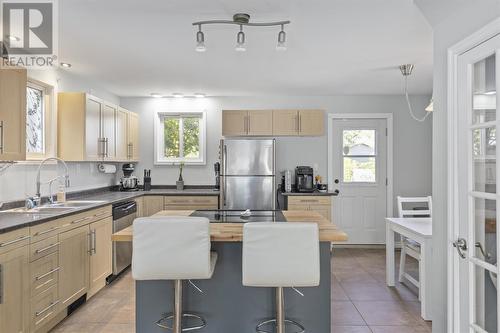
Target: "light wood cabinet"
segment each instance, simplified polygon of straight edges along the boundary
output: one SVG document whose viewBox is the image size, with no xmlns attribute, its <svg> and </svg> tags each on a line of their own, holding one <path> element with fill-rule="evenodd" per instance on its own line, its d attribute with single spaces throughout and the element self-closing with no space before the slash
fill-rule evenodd
<svg viewBox="0 0 500 333">
<path fill-rule="evenodd" d="M 244 110 L 223 110 L 223 117 L 222 125 L 223 129 L 223 136 L 268 136 L 272 135 L 273 126 L 272 125 L 273 121 L 272 112 L 264 110 L 242 111 Z"/>
<path fill-rule="evenodd" d="M 29 254 L 29 249 L 27 245 L 2 254 L 0 254 L 0 332 L 6 332 L 25 333 L 29 332 L 29 319 L 30 299 L 29 294 L 30 290 L 29 275 L 29 266 L 28 262 Z"/>
<path fill-rule="evenodd" d="M 305 210 L 317 212 L 331 222 L 331 196 L 287 196 L 287 210 Z"/>
<path fill-rule="evenodd" d="M 41 328 L 49 324 L 52 319 L 57 315 L 60 309 L 60 303 L 59 292 L 56 284 L 32 298 L 31 303 L 31 309 L 30 313 L 31 317 L 31 333 L 45 331 L 47 331 Z"/>
<path fill-rule="evenodd" d="M 300 110 L 299 113 L 299 135 L 304 136 L 322 136 L 324 133 L 324 112 L 321 110 Z"/>
<path fill-rule="evenodd" d="M 139 122 L 138 115 L 132 112 L 128 112 L 127 131 L 128 142 L 127 149 L 127 159 L 133 161 L 139 161 Z"/>
<path fill-rule="evenodd" d="M 277 136 L 320 136 L 324 135 L 324 112 L 321 110 L 273 110 L 273 134 Z"/>
<path fill-rule="evenodd" d="M 104 153 L 104 138 L 101 138 L 101 131 L 100 124 L 103 105 L 102 100 L 93 96 L 82 94 L 81 98 L 86 99 L 85 103 L 86 109 L 77 110 L 76 108 L 74 112 L 80 111 L 83 115 L 84 120 L 80 125 L 85 127 L 85 145 L 82 147 L 75 147 L 76 149 L 81 150 L 81 160 L 98 160 L 102 158 Z M 61 131 L 63 127 L 67 125 L 67 116 L 68 110 L 62 102 L 58 108 L 59 121 L 58 124 L 59 131 Z M 59 146 L 64 146 L 68 145 L 71 146 L 73 142 L 67 136 L 59 138 Z M 67 106 L 70 108 L 73 106 L 69 105 Z M 65 93 L 62 97 L 66 96 Z M 65 142 L 67 140 L 70 142 Z"/>
<path fill-rule="evenodd" d="M 151 216 L 164 209 L 164 200 L 163 196 L 146 196 L 143 198 L 144 204 L 143 202 L 144 210 L 144 216 L 147 217 Z"/>
<path fill-rule="evenodd" d="M 129 159 L 129 152 L 128 129 L 128 121 L 129 113 L 126 109 L 118 108 L 116 114 L 116 122 L 115 126 L 116 136 L 116 159 L 119 161 L 125 161 Z"/>
<path fill-rule="evenodd" d="M 104 159 L 108 161 L 113 161 L 117 159 L 116 154 L 116 116 L 118 107 L 112 104 L 105 102 L 103 102 L 101 118 L 101 137 L 104 141 Z"/>
<path fill-rule="evenodd" d="M 66 232 L 61 233 L 59 236 L 60 245 L 59 246 L 59 263 L 60 267 L 59 276 L 59 293 L 61 301 L 61 306 L 64 308 L 86 293 L 89 287 L 89 258 L 90 240 L 89 225 L 84 225 Z"/>
<path fill-rule="evenodd" d="M 26 159 L 26 100 L 27 72 L 25 69 L 1 67 L 0 70 L 0 161 L 21 161 Z"/>
<path fill-rule="evenodd" d="M 90 244 L 91 246 L 89 251 L 90 257 L 90 270 L 89 289 L 87 293 L 87 298 L 90 298 L 106 285 L 106 278 L 112 274 L 112 243 L 111 239 L 112 233 L 112 217 L 107 218 L 90 224 Z"/>
<path fill-rule="evenodd" d="M 139 197 L 141 198 L 136 198 L 135 201 L 137 206 L 137 210 L 136 214 L 137 218 L 144 217 L 144 197 Z"/>
<path fill-rule="evenodd" d="M 164 203 L 165 203 L 164 210 L 194 210 L 201 209 L 212 210 L 218 209 L 218 196 L 165 196 Z"/>
</svg>

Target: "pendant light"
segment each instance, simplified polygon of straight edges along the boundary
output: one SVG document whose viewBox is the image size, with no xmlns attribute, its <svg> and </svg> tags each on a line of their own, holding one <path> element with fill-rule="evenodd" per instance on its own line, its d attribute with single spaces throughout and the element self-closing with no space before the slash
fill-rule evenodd
<svg viewBox="0 0 500 333">
<path fill-rule="evenodd" d="M 196 49 L 194 49 L 198 52 L 205 52 L 206 50 L 204 35 L 204 34 L 201 29 L 201 25 L 199 25 L 199 30 L 196 35 L 197 42 Z"/>
<path fill-rule="evenodd" d="M 286 51 L 286 34 L 284 30 L 284 25 L 281 25 L 281 30 L 278 35 L 278 42 L 276 48 L 279 51 Z"/>
<path fill-rule="evenodd" d="M 415 115 L 409 98 L 408 85 L 408 78 L 412 73 L 414 66 L 413 64 L 404 64 L 399 67 L 400 70 L 405 80 L 405 89 L 404 91 L 406 100 L 409 110 L 410 116 L 415 120 L 419 122 L 424 122 L 429 115 L 434 111 L 433 108 L 433 99 L 431 99 L 430 103 L 425 109 L 426 113 L 423 117 L 419 118 Z"/>
</svg>

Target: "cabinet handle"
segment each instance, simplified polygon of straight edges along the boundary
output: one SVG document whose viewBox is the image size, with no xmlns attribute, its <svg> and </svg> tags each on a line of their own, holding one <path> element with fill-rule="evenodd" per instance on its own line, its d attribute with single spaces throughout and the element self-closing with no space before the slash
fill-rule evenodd
<svg viewBox="0 0 500 333">
<path fill-rule="evenodd" d="M 29 234 L 28 236 L 23 236 L 17 239 L 7 242 L 4 243 L 0 243 L 0 248 L 3 247 L 17 243 L 30 238 Z"/>
<path fill-rule="evenodd" d="M 109 157 L 109 143 L 108 138 L 105 138 L 104 145 L 105 143 L 105 156 L 106 158 Z"/>
<path fill-rule="evenodd" d="M 0 154 L 3 154 L 4 152 L 4 120 L 0 121 L 0 131 L 1 129 L 0 138 Z"/>
<path fill-rule="evenodd" d="M 36 281 L 38 281 L 56 272 L 60 270 L 60 267 L 57 267 L 49 271 L 48 272 L 36 277 L 35 278 Z"/>
<path fill-rule="evenodd" d="M 51 249 L 52 248 L 57 247 L 60 243 L 58 242 L 53 244 L 52 244 L 44 248 L 38 249 L 34 252 L 37 254 L 44 252 Z"/>
<path fill-rule="evenodd" d="M 71 224 L 75 224 L 88 220 L 90 218 L 92 218 L 88 216 L 83 218 L 82 218 L 72 221 Z"/>
<path fill-rule="evenodd" d="M 96 235 L 96 231 L 95 230 L 91 230 L 89 234 L 89 250 L 88 252 L 91 256 L 96 253 L 95 246 Z"/>
<path fill-rule="evenodd" d="M 108 212 L 103 212 L 105 213 L 102 213 L 94 215 L 95 218 L 104 217 L 102 216 L 107 216 L 108 214 Z M 129 208 L 131 208 L 130 206 Z"/>
<path fill-rule="evenodd" d="M 0 304 L 3 304 L 3 279 L 4 281 L 3 275 L 3 271 L 4 269 L 2 264 L 0 264 Z"/>
<path fill-rule="evenodd" d="M 127 156 L 128 159 L 132 159 L 133 153 L 133 143 L 129 143 L 128 145 Z"/>
<path fill-rule="evenodd" d="M 301 132 L 302 132 L 301 120 L 301 116 L 299 112 L 298 119 L 299 127 L 298 131 Z"/>
<path fill-rule="evenodd" d="M 299 116 L 297 113 L 297 116 L 295 118 L 295 128 L 298 133 L 299 131 Z"/>
<path fill-rule="evenodd" d="M 251 125 L 251 121 L 250 116 L 247 116 L 248 121 L 247 122 L 247 133 L 248 135 L 251 131 L 250 132 Z"/>
<path fill-rule="evenodd" d="M 60 228 L 57 226 L 55 227 L 53 227 L 44 231 L 39 232 L 35 233 L 35 236 L 38 236 L 46 234 L 56 230 Z"/>
<path fill-rule="evenodd" d="M 96 250 L 97 243 L 96 238 L 96 230 L 93 230 L 93 254 L 96 254 L 97 251 Z"/>
<path fill-rule="evenodd" d="M 35 312 L 35 316 L 38 317 L 49 310 L 60 302 L 60 300 L 58 300 L 53 302 L 45 308 L 40 311 Z"/>
</svg>

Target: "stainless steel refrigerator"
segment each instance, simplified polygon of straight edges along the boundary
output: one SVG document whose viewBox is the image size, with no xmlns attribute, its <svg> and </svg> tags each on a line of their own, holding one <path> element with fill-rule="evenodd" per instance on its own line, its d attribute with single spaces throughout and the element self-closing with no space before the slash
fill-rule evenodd
<svg viewBox="0 0 500 333">
<path fill-rule="evenodd" d="M 220 143 L 221 173 L 220 185 L 221 189 L 220 202 L 220 208 L 224 209 L 247 210 L 245 209 L 258 210 L 275 210 L 276 198 L 275 159 L 275 139 L 223 139 Z"/>
</svg>

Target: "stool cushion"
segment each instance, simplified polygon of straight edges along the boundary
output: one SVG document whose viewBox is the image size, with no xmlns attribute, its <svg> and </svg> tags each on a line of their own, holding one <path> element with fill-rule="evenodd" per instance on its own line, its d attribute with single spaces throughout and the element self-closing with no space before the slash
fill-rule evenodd
<svg viewBox="0 0 500 333">
<path fill-rule="evenodd" d="M 210 225 L 208 219 L 199 217 L 178 217 L 171 216 L 167 217 L 137 218 L 133 224 L 133 240 L 132 273 L 135 280 L 173 280 L 196 279 L 207 279 L 211 277 L 213 260 L 210 253 Z"/>
<path fill-rule="evenodd" d="M 274 223 L 258 222 L 256 223 L 246 223 L 243 232 L 243 254 L 242 265 L 243 285 L 259 287 L 297 287 L 318 286 L 320 281 L 319 231 L 317 223 L 299 223 L 293 222 Z"/>
</svg>

